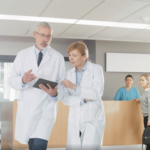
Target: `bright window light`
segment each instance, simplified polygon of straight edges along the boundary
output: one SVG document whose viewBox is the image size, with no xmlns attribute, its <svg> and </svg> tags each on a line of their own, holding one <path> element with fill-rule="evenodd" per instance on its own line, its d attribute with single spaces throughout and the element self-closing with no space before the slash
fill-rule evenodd
<svg viewBox="0 0 150 150">
<path fill-rule="evenodd" d="M 140 24 L 132 23 L 128 23 L 114 22 L 101 21 L 97 21 L 85 20 L 80 20 L 75 24 L 86 25 L 90 25 L 99 26 L 114 27 L 127 28 L 140 29 L 144 29 L 150 26 L 150 25 L 146 24 Z"/>
<path fill-rule="evenodd" d="M 59 23 L 63 23 L 72 24 L 76 22 L 78 20 L 74 19 L 70 19 L 56 18 L 41 17 L 28 16 L 24 16 L 10 15 L 1 15 L 0 13 L 0 20 L 11 20 L 24 21 L 28 21 L 43 22 L 48 22 Z"/>
</svg>

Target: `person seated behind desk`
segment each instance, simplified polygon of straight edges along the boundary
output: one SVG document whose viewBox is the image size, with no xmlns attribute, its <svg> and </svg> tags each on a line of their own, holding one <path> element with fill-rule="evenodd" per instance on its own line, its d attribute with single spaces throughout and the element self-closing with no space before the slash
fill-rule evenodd
<svg viewBox="0 0 150 150">
<path fill-rule="evenodd" d="M 133 76 L 131 75 L 127 75 L 125 78 L 126 86 L 124 87 L 119 88 L 114 98 L 114 100 L 115 100 L 130 101 L 135 98 L 138 98 L 139 100 L 140 96 L 138 90 L 134 87 L 132 87 L 133 81 Z"/>
</svg>

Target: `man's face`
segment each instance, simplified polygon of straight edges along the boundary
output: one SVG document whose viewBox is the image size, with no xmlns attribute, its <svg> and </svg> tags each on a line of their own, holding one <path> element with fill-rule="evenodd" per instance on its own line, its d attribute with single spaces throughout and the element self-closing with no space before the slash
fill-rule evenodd
<svg viewBox="0 0 150 150">
<path fill-rule="evenodd" d="M 41 51 L 46 48 L 50 45 L 51 39 L 52 38 L 51 35 L 51 29 L 45 27 L 39 26 L 36 32 L 35 30 L 33 33 L 33 37 L 35 38 L 36 42 L 36 47 Z"/>
</svg>

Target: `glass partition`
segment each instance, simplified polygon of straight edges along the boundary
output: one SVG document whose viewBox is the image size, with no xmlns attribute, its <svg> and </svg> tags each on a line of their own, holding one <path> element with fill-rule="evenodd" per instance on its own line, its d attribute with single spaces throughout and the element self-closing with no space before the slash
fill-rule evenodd
<svg viewBox="0 0 150 150">
<path fill-rule="evenodd" d="M 13 62 L 15 58 L 15 56 L 7 56 L 1 55 L 0 58 L 0 101 L 13 101 L 18 99 L 19 92 L 14 90 L 14 89 L 11 88 L 8 83 L 8 79 L 10 75 L 11 70 L 13 65 Z"/>
</svg>

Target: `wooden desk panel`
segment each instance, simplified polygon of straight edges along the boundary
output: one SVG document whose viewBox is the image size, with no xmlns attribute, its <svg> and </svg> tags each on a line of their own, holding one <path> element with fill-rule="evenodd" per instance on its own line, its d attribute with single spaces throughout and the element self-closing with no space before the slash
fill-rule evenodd
<svg viewBox="0 0 150 150">
<path fill-rule="evenodd" d="M 142 142 L 142 135 L 144 127 L 143 124 L 143 116 L 142 116 L 140 103 L 136 103 L 131 101 L 103 101 L 105 112 L 106 121 L 105 128 L 103 143 L 104 146 L 113 145 L 128 145 L 141 144 Z"/>
<path fill-rule="evenodd" d="M 66 147 L 67 137 L 68 121 L 68 119 L 69 107 L 64 105 L 63 104 L 60 100 L 58 103 L 58 108 L 56 121 L 51 134 L 48 144 L 48 147 L 53 148 L 59 147 L 58 148 Z"/>
<path fill-rule="evenodd" d="M 51 148 L 62 147 L 66 147 L 67 138 L 68 118 L 69 107 L 62 104 L 64 103 L 60 102 L 62 101 L 58 102 L 57 117 L 56 121 L 54 126 L 50 137 L 48 142 L 48 146 L 46 147 Z M 27 149 L 28 147 L 28 145 L 26 144 L 22 144 L 17 141 L 14 139 L 13 140 L 13 148 L 16 149 L 20 148 L 21 149 Z M 14 102 L 13 105 L 13 115 L 14 119 L 13 124 L 13 136 L 14 138 L 15 125 L 16 116 L 17 110 L 17 102 Z"/>
<path fill-rule="evenodd" d="M 141 144 L 141 138 L 143 131 L 143 118 L 141 112 L 140 103 L 135 103 L 131 101 L 103 101 L 104 108 L 105 112 L 106 122 L 103 143 L 104 146 L 113 145 L 124 145 Z M 68 117 L 69 107 L 64 105 L 63 105 L 61 101 L 58 102 L 58 107 L 57 118 L 50 137 L 48 144 L 48 148 L 53 148 L 66 147 L 67 137 L 67 129 Z M 13 149 L 26 149 L 29 147 L 26 145 L 20 144 L 19 142 L 14 139 L 14 135 L 15 123 L 17 106 L 17 102 L 13 102 Z M 6 150 L 8 146 L 7 140 L 3 139 L 2 142 L 2 146 L 3 150 L 6 146 Z"/>
</svg>

